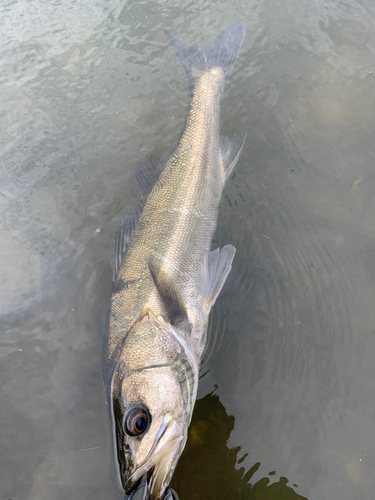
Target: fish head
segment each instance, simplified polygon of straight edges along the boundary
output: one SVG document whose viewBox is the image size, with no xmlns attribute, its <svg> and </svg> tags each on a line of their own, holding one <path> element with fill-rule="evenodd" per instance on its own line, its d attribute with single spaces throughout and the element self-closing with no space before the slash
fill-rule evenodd
<svg viewBox="0 0 375 500">
<path fill-rule="evenodd" d="M 113 411 L 117 456 L 121 483 L 126 493 L 130 494 L 138 488 L 141 481 L 147 481 L 148 500 L 157 500 L 163 498 L 185 444 L 193 406 L 191 370 L 185 368 L 183 361 L 170 355 L 163 359 L 159 358 L 159 363 L 150 365 L 150 353 L 148 363 L 130 371 L 122 370 L 118 380 L 117 390 L 113 391 Z M 129 352 L 133 348 L 129 345 Z M 123 373 L 127 375 L 119 378 Z"/>
<path fill-rule="evenodd" d="M 173 472 L 186 441 L 189 419 L 184 406 L 180 386 L 172 370 L 167 366 L 133 373 L 122 382 L 121 387 L 122 398 L 120 404 L 122 408 L 118 416 L 117 448 L 122 484 L 126 493 L 137 487 L 141 479 L 146 475 L 150 500 L 156 500 L 161 498 L 172 477 Z"/>
</svg>

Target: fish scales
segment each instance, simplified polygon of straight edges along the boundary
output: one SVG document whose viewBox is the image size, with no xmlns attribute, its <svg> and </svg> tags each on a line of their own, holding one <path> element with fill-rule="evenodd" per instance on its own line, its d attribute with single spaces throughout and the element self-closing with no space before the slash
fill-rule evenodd
<svg viewBox="0 0 375 500">
<path fill-rule="evenodd" d="M 118 339 L 110 341 L 112 349 L 125 334 L 128 324 L 133 322 L 149 307 L 157 316 L 164 312 L 163 306 L 158 300 L 157 294 L 148 266 L 150 256 L 166 268 L 180 289 L 191 312 L 190 319 L 194 324 L 194 316 L 199 314 L 204 294 L 204 256 L 208 253 L 216 223 L 218 206 L 224 183 L 224 171 L 219 155 L 219 107 L 220 95 L 217 89 L 223 82 L 223 73 L 215 70 L 215 74 L 203 74 L 199 83 L 195 89 L 185 129 L 175 153 L 169 161 L 158 182 L 146 203 L 135 234 L 128 250 L 126 260 L 121 269 L 118 280 L 131 284 L 126 289 L 122 289 L 113 298 L 112 307 L 113 313 L 110 317 L 110 329 Z"/>
<path fill-rule="evenodd" d="M 191 90 L 191 100 L 184 128 L 175 149 L 162 160 L 144 168 L 140 182 L 141 191 L 149 193 L 139 220 L 125 221 L 116 235 L 115 278 L 109 311 L 103 353 L 103 376 L 111 412 L 120 482 L 127 493 L 134 492 L 140 483 L 147 486 L 147 497 L 156 500 L 163 497 L 185 443 L 197 392 L 199 362 L 206 342 L 208 315 L 230 271 L 235 249 L 231 245 L 209 252 L 217 221 L 218 208 L 225 182 L 237 161 L 243 146 L 245 135 L 230 140 L 219 137 L 220 98 L 240 49 L 245 31 L 244 25 L 236 24 L 227 28 L 207 47 L 204 55 L 199 50 L 184 44 L 165 30 L 167 37 L 186 70 Z M 146 188 L 155 177 L 156 181 L 150 192 Z"/>
</svg>

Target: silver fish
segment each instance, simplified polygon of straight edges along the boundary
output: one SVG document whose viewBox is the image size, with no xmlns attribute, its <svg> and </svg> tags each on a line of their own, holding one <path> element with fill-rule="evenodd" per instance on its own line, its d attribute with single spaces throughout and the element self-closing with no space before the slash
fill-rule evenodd
<svg viewBox="0 0 375 500">
<path fill-rule="evenodd" d="M 191 92 L 191 100 L 185 126 L 178 142 L 157 161 L 137 170 L 136 175 L 142 196 L 146 200 L 141 214 L 129 217 L 122 222 L 115 237 L 115 258 L 113 287 L 104 342 L 103 359 L 103 377 L 111 413 L 120 480 L 126 493 L 131 495 L 142 481 L 147 481 L 148 496 L 152 500 L 163 498 L 187 438 L 187 432 L 197 394 L 199 362 L 206 342 L 208 317 L 230 271 L 236 249 L 231 244 L 210 252 L 211 241 L 217 224 L 218 208 L 224 185 L 238 159 L 244 144 L 245 134 L 231 140 L 219 136 L 220 99 L 241 47 L 245 33 L 245 25 L 238 23 L 230 26 L 208 45 L 204 52 L 183 43 L 166 30 L 166 35 L 185 69 Z"/>
</svg>

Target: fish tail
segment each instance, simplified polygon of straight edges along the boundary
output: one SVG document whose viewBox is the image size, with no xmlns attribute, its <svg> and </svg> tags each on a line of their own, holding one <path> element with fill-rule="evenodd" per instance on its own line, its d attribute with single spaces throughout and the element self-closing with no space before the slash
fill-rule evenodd
<svg viewBox="0 0 375 500">
<path fill-rule="evenodd" d="M 208 71 L 213 68 L 220 67 L 224 74 L 225 82 L 228 81 L 242 45 L 246 30 L 244 23 L 236 23 L 229 26 L 214 39 L 210 43 L 203 52 L 199 49 L 188 45 L 182 42 L 167 30 L 163 28 L 166 35 L 170 43 L 183 66 L 187 75 L 190 89 L 194 87 L 197 74 Z"/>
</svg>

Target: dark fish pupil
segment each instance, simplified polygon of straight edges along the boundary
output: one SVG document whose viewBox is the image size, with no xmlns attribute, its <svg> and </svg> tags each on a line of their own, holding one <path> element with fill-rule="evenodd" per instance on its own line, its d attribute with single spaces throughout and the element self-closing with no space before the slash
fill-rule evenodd
<svg viewBox="0 0 375 500">
<path fill-rule="evenodd" d="M 146 408 L 131 408 L 128 412 L 124 417 L 123 428 L 129 436 L 137 437 L 142 435 L 148 428 L 149 424 L 151 420 L 151 416 Z"/>
<path fill-rule="evenodd" d="M 138 417 L 135 423 L 135 425 L 136 429 L 140 432 L 142 432 L 145 430 L 147 423 L 147 422 L 144 416 L 139 416 L 141 417 Z"/>
</svg>

